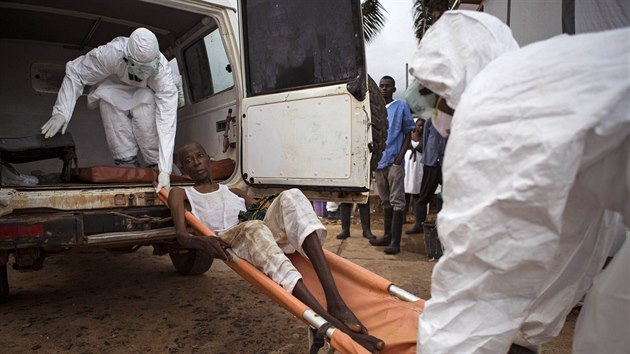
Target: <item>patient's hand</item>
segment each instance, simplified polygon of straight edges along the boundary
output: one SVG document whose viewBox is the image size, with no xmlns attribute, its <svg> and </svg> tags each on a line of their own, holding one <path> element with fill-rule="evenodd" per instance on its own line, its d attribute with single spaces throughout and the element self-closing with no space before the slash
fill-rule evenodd
<svg viewBox="0 0 630 354">
<path fill-rule="evenodd" d="M 218 237 L 204 237 L 204 249 L 208 251 L 214 258 L 218 258 L 226 261 L 228 257 L 225 249 L 230 247 L 229 245 Z"/>
</svg>

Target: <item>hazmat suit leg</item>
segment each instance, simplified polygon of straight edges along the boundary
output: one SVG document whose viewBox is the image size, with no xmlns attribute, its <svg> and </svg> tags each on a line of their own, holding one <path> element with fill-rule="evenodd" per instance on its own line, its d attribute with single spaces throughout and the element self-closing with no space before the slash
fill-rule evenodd
<svg viewBox="0 0 630 354">
<path fill-rule="evenodd" d="M 630 315 L 630 284 L 627 271 L 630 267 L 630 244 L 627 238 L 620 251 L 615 256 L 606 269 L 595 278 L 593 285 L 587 296 L 576 325 L 573 347 L 574 353 L 622 353 L 630 349 L 630 338 L 627 334 L 627 326 Z"/>
<path fill-rule="evenodd" d="M 126 161 L 131 160 L 136 157 L 138 153 L 138 148 L 133 133 L 131 120 L 124 111 L 120 110 L 111 104 L 103 100 L 100 100 L 99 107 L 108 145 L 113 158 L 116 160 Z"/>
<path fill-rule="evenodd" d="M 132 118 L 131 122 L 133 131 L 133 135 L 140 151 L 147 165 L 157 165 L 159 160 L 159 143 L 155 116 L 156 108 L 155 104 L 142 104 L 135 107 L 131 110 L 132 114 Z"/>
</svg>

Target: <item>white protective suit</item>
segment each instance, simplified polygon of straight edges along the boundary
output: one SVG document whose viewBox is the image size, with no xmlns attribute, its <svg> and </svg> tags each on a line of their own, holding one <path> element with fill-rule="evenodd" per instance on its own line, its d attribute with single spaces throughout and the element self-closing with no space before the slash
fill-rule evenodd
<svg viewBox="0 0 630 354">
<path fill-rule="evenodd" d="M 419 353 L 505 353 L 514 341 L 529 347 L 540 345 L 558 334 L 567 315 L 600 271 L 616 237 L 630 221 L 630 87 L 628 57 L 630 50 L 630 29 L 575 36 L 560 36 L 515 50 L 506 26 L 497 26 L 497 19 L 485 14 L 454 11 L 445 13 L 423 38 L 410 71 L 421 83 L 445 99 L 455 111 L 443 166 L 443 208 L 438 217 L 438 229 L 445 252 L 433 271 L 431 296 L 419 321 Z M 626 329 L 630 305 L 626 302 L 607 325 Z M 628 335 L 617 339 L 618 348 L 628 348 Z M 630 284 L 626 274 L 619 291 L 628 293 Z"/>
<path fill-rule="evenodd" d="M 66 64 L 66 73 L 53 110 L 53 116 L 61 114 L 68 122 L 72 116 L 76 101 L 82 93 L 85 85 L 94 86 L 88 97 L 88 107 L 93 108 L 99 106 L 109 147 L 115 160 L 126 160 L 137 156 L 139 146 L 145 162 L 150 165 L 157 164 L 161 173 L 171 174 L 174 140 L 176 129 L 176 114 L 178 102 L 178 88 L 175 84 L 168 61 L 159 51 L 155 37 L 150 31 L 140 28 L 132 33 L 132 40 L 126 37 L 118 37 L 106 44 L 98 47 Z M 138 81 L 129 73 L 126 59 L 130 57 L 130 49 L 136 53 L 136 60 L 151 60 L 150 55 L 159 55 L 159 66 L 156 74 L 144 80 Z M 146 58 L 137 58 L 138 53 L 143 51 L 148 54 Z"/>
</svg>

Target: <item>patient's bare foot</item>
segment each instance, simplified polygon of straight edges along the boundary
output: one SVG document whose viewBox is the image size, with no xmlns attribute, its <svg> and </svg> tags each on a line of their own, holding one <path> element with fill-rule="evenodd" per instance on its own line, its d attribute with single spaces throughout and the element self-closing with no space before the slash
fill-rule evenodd
<svg viewBox="0 0 630 354">
<path fill-rule="evenodd" d="M 367 334 L 367 330 L 354 314 L 341 299 L 336 301 L 331 301 L 328 305 L 328 310 L 324 309 L 308 290 L 301 279 L 296 284 L 292 293 L 300 300 L 329 322 L 335 327 L 348 335 L 356 342 L 373 353 L 376 353 L 384 348 L 384 342 L 380 339 Z"/>
<path fill-rule="evenodd" d="M 327 312 L 343 325 L 338 327 L 339 329 L 351 337 L 355 341 L 373 353 L 375 353 L 383 349 L 385 343 L 380 339 L 368 334 L 367 328 L 360 322 L 352 311 L 343 302 L 334 306 L 329 306 Z"/>
<path fill-rule="evenodd" d="M 350 331 L 346 329 L 340 328 L 343 332 L 350 336 L 353 340 L 362 346 L 367 349 L 372 353 L 377 353 L 384 348 L 384 342 L 380 339 L 370 335 L 366 334 L 358 333 Z"/>
<path fill-rule="evenodd" d="M 340 321 L 351 331 L 356 333 L 360 333 L 367 334 L 368 332 L 367 330 L 350 309 L 345 305 L 345 304 L 341 304 L 337 306 L 329 306 L 328 313 Z"/>
</svg>

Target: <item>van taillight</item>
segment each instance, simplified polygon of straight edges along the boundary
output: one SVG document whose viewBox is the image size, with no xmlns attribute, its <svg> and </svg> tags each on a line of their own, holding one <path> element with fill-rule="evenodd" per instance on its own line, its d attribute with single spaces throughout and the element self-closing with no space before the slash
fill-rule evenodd
<svg viewBox="0 0 630 354">
<path fill-rule="evenodd" d="M 0 238 L 5 238 L 30 237 L 43 236 L 44 232 L 44 224 L 35 224 L 33 225 L 20 225 L 4 226 L 0 226 Z"/>
</svg>

